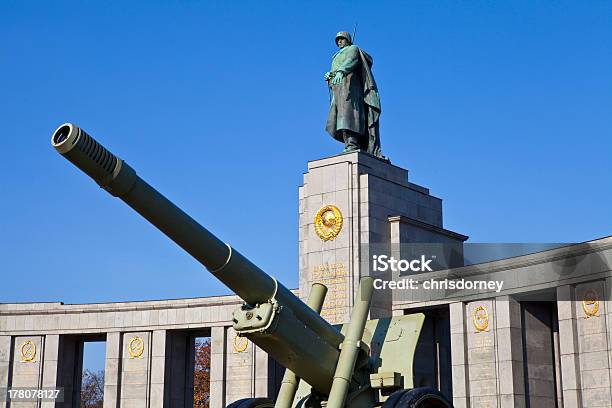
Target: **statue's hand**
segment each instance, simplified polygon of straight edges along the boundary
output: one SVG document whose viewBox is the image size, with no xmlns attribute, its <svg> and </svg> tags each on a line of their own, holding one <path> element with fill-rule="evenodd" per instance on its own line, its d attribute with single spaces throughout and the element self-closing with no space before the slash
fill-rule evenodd
<svg viewBox="0 0 612 408">
<path fill-rule="evenodd" d="M 326 72 L 324 76 L 324 80 L 329 81 L 332 77 L 332 73 L 328 71 L 329 72 Z"/>
<path fill-rule="evenodd" d="M 336 85 L 343 82 L 344 75 L 342 71 L 338 71 L 335 75 L 332 82 L 333 85 Z"/>
</svg>

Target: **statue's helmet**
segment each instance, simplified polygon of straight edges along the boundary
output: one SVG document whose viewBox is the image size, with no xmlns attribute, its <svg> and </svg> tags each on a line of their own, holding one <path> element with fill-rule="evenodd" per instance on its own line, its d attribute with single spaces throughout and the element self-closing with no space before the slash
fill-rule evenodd
<svg viewBox="0 0 612 408">
<path fill-rule="evenodd" d="M 336 45 L 339 38 L 343 38 L 347 40 L 350 43 L 348 44 L 352 44 L 352 39 L 350 34 L 348 33 L 350 32 L 343 31 L 336 33 L 336 35 L 335 39 Z"/>
</svg>

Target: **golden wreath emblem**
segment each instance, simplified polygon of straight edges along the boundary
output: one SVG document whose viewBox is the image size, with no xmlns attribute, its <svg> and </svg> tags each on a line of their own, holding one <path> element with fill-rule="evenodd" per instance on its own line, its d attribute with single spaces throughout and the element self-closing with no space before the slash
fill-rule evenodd
<svg viewBox="0 0 612 408">
<path fill-rule="evenodd" d="M 235 335 L 232 343 L 234 352 L 239 353 L 245 352 L 248 346 L 248 340 L 246 337 L 242 337 L 237 335 Z"/>
<path fill-rule="evenodd" d="M 33 362 L 36 356 L 36 345 L 30 340 L 26 340 L 22 345 L 20 349 L 21 359 L 22 362 Z"/>
<path fill-rule="evenodd" d="M 598 316 L 599 308 L 599 302 L 597 293 L 592 289 L 588 289 L 584 294 L 582 304 L 583 309 L 585 314 L 585 318 L 588 318 Z"/>
<path fill-rule="evenodd" d="M 320 238 L 325 241 L 334 240 L 341 231 L 343 223 L 343 217 L 339 209 L 333 205 L 326 205 L 319 209 L 315 217 L 315 231 Z"/>
<path fill-rule="evenodd" d="M 144 342 L 142 338 L 138 336 L 133 336 L 130 340 L 128 344 L 128 351 L 130 355 L 130 358 L 142 358 L 142 357 L 144 350 Z"/>
<path fill-rule="evenodd" d="M 482 305 L 475 307 L 473 314 L 473 324 L 477 332 L 487 331 L 489 324 L 489 316 L 488 311 L 486 307 Z"/>
</svg>

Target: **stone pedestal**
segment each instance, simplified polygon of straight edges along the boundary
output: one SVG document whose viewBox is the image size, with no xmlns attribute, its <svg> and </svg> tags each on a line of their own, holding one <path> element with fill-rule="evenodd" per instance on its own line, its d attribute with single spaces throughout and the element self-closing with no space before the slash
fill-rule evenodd
<svg viewBox="0 0 612 408">
<path fill-rule="evenodd" d="M 442 229 L 442 200 L 429 194 L 429 190 L 408 181 L 408 171 L 360 152 L 353 152 L 309 162 L 303 185 L 299 190 L 299 217 L 300 295 L 303 300 L 307 299 L 312 283 L 319 282 L 328 286 L 329 290 L 322 313 L 325 318 L 334 323 L 340 323 L 348 320 L 360 277 L 370 275 L 371 254 L 375 252 L 377 246 L 414 242 L 438 243 L 463 242 L 467 237 Z M 390 298 L 388 304 L 377 304 L 372 308 L 371 317 L 391 316 Z M 336 228 L 337 234 L 332 236 Z"/>
</svg>

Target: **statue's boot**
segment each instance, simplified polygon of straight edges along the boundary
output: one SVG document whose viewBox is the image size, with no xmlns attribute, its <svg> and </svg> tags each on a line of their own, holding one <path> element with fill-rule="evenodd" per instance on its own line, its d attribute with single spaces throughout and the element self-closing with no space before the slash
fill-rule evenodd
<svg viewBox="0 0 612 408">
<path fill-rule="evenodd" d="M 345 144 L 344 152 L 347 152 L 356 151 L 360 150 L 359 137 L 358 135 L 352 132 L 346 131 L 345 131 L 343 135 L 344 140 Z"/>
</svg>

